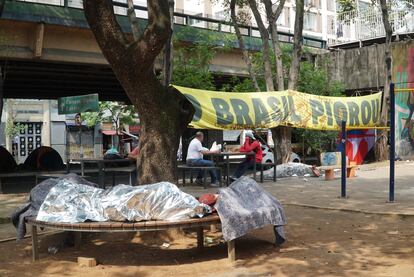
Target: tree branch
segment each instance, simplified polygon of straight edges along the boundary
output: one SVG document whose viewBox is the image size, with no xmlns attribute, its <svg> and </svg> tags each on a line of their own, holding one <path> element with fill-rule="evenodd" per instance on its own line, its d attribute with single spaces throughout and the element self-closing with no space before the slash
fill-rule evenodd
<svg viewBox="0 0 414 277">
<path fill-rule="evenodd" d="M 122 54 L 126 51 L 128 42 L 120 26 L 117 21 L 114 13 L 112 1 L 110 0 L 84 0 L 83 3 L 85 16 L 94 35 L 105 57 L 110 64 L 117 64 L 122 63 Z"/>
<path fill-rule="evenodd" d="M 281 14 L 284 8 L 285 0 L 280 0 L 277 8 L 275 12 L 273 12 L 273 5 L 271 0 L 263 0 L 265 8 L 269 23 L 269 28 L 272 40 L 273 51 L 275 55 L 276 73 L 278 89 L 279 91 L 284 90 L 284 74 L 283 69 L 282 52 L 280 47 L 278 35 L 277 30 L 277 21 Z"/>
<path fill-rule="evenodd" d="M 152 0 L 147 0 L 148 18 L 148 23 L 140 40 L 132 45 L 129 50 L 130 51 L 135 54 L 135 59 L 145 64 L 149 62 L 153 63 L 158 55 L 162 50 L 168 39 L 172 31 L 171 30 L 169 7 L 168 0 L 160 0 L 156 1 Z"/>
<path fill-rule="evenodd" d="M 127 1 L 128 6 L 127 13 L 131 27 L 132 33 L 135 41 L 139 40 L 141 32 L 139 26 L 138 18 L 136 16 L 133 0 L 127 0 Z"/>
<path fill-rule="evenodd" d="M 264 24 L 260 13 L 257 6 L 256 0 L 248 0 L 249 4 L 258 26 L 261 37 L 263 50 L 264 73 L 265 83 L 266 81 L 266 87 L 267 91 L 274 91 L 273 77 L 272 75 L 270 61 L 269 33 Z"/>
<path fill-rule="evenodd" d="M 257 81 L 256 75 L 253 69 L 251 60 L 248 52 L 245 46 L 243 37 L 240 31 L 240 29 L 237 21 L 236 10 L 235 12 L 236 6 L 236 0 L 231 0 L 230 4 L 231 18 L 239 44 L 239 48 L 241 49 L 243 56 L 243 58 L 246 64 L 248 69 L 249 75 L 254 85 L 255 89 L 259 92 L 260 88 Z"/>
<path fill-rule="evenodd" d="M 294 30 L 294 39 L 293 52 L 293 56 L 290 68 L 288 88 L 291 89 L 295 89 L 297 85 L 299 75 L 301 55 L 302 54 L 303 34 L 303 28 L 304 6 L 304 0 L 296 0 L 296 10 Z"/>
<path fill-rule="evenodd" d="M 390 84 L 392 81 L 392 60 L 391 49 L 392 33 L 393 33 L 391 25 L 389 21 L 389 16 L 387 4 L 387 0 L 379 0 L 380 5 L 382 14 L 382 19 L 385 31 L 386 38 L 385 49 L 385 58 L 386 78 L 384 86 L 384 91 L 382 104 L 381 111 L 381 123 L 386 125 L 388 114 L 388 110 L 389 88 Z"/>
</svg>

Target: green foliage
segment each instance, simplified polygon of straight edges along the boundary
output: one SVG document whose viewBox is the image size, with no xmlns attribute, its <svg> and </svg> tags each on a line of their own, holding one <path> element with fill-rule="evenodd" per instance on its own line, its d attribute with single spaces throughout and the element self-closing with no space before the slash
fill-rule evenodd
<svg viewBox="0 0 414 277">
<path fill-rule="evenodd" d="M 337 0 L 337 3 L 339 7 L 338 12 L 339 13 L 354 11 L 356 8 L 357 3 L 356 2 L 355 0 Z"/>
<path fill-rule="evenodd" d="M 172 84 L 194 88 L 210 90 L 215 90 L 215 88 L 213 76 L 209 69 L 212 60 L 217 52 L 217 48 L 213 42 L 216 38 L 212 35 L 207 35 L 204 39 L 197 36 L 193 37 L 193 43 L 189 44 L 183 44 L 181 39 L 191 30 L 187 28 L 182 28 L 179 33 L 177 33 L 174 39 L 174 56 L 173 65 Z"/>
<path fill-rule="evenodd" d="M 99 102 L 99 112 L 93 112 L 83 113 L 82 117 L 88 127 L 92 127 L 102 122 L 107 123 L 113 123 L 115 127 L 118 131 L 125 125 L 131 125 L 135 123 L 138 116 L 136 112 L 135 107 L 131 105 L 125 105 L 115 102 L 105 101 L 107 102 Z"/>
<path fill-rule="evenodd" d="M 20 132 L 25 130 L 25 128 L 26 128 L 24 124 L 16 123 L 14 123 L 13 119 L 10 117 L 9 117 L 6 122 L 5 129 L 5 133 L 8 137 L 12 138 L 20 134 Z"/>
<path fill-rule="evenodd" d="M 312 64 L 306 61 L 301 63 L 298 87 L 298 91 L 317 95 L 328 96 L 343 96 L 344 94 L 345 88 L 343 84 L 339 82 L 334 82 L 330 83 L 328 79 L 328 75 L 326 71 L 316 67 Z M 304 149 L 310 149 L 314 154 L 318 154 L 321 152 L 329 150 L 333 150 L 331 146 L 335 140 L 337 135 L 337 131 L 326 131 L 302 129 L 294 129 L 293 131 L 295 136 L 302 138 Z"/>
<path fill-rule="evenodd" d="M 306 61 L 301 63 L 299 79 L 297 89 L 298 91 L 317 95 L 328 96 L 339 96 L 343 95 L 345 87 L 341 83 L 337 82 L 330 83 L 328 79 L 328 75 L 326 71 L 318 68 Z"/>
</svg>

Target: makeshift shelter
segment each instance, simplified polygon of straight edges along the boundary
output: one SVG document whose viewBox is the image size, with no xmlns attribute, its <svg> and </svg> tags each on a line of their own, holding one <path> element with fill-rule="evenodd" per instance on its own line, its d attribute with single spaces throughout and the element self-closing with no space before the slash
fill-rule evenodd
<svg viewBox="0 0 414 277">
<path fill-rule="evenodd" d="M 60 155 L 57 151 L 50 147 L 45 146 L 41 146 L 33 151 L 27 158 L 24 163 L 25 168 L 33 170 L 60 170 L 66 168 Z"/>
<path fill-rule="evenodd" d="M 2 146 L 0 146 L 0 172 L 8 172 L 15 171 L 17 167 L 17 164 L 10 152 L 5 148 Z"/>
</svg>

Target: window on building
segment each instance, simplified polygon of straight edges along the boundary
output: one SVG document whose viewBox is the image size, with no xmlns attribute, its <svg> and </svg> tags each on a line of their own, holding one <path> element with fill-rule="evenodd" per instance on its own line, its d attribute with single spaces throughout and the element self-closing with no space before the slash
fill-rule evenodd
<svg viewBox="0 0 414 277">
<path fill-rule="evenodd" d="M 321 16 L 317 14 L 309 12 L 306 12 L 304 16 L 304 29 L 309 31 L 320 32 L 321 28 L 320 24 L 321 22 Z"/>
<path fill-rule="evenodd" d="M 336 4 L 335 2 L 337 1 L 333 0 L 327 0 L 327 10 L 330 11 L 334 12 L 336 9 Z"/>
<path fill-rule="evenodd" d="M 335 35 L 336 34 L 335 29 L 336 31 L 335 24 L 335 16 L 328 15 L 327 18 L 327 33 L 331 35 Z"/>
<path fill-rule="evenodd" d="M 321 6 L 321 1 L 319 0 L 306 0 L 304 1 L 304 5 L 305 7 L 309 7 L 320 8 Z"/>
</svg>

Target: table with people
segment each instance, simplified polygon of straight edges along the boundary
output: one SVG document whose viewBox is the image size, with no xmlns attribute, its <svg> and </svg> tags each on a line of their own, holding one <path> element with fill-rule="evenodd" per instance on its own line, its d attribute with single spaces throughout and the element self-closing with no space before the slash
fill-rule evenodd
<svg viewBox="0 0 414 277">
<path fill-rule="evenodd" d="M 247 170 L 252 169 L 254 173 L 254 179 L 256 179 L 256 165 L 262 162 L 262 157 L 263 159 L 261 144 L 255 137 L 252 131 L 246 131 L 246 137 L 244 143 L 237 152 L 220 151 L 220 149 L 212 150 L 202 146 L 204 139 L 204 134 L 201 132 L 197 132 L 195 136 L 191 141 L 188 148 L 186 163 L 189 166 L 195 166 L 199 167 L 202 166 L 211 167 L 218 163 L 218 160 L 224 160 L 227 185 L 236 180 L 245 174 Z M 230 156 L 243 156 L 245 157 L 241 163 L 239 163 L 237 168 L 233 175 L 230 176 Z M 209 172 L 211 178 L 211 182 L 210 186 L 217 187 L 217 174 L 216 170 L 212 169 Z M 203 184 L 204 170 L 199 170 L 196 179 L 196 184 Z M 204 159 L 204 156 L 210 156 L 211 160 Z"/>
</svg>

